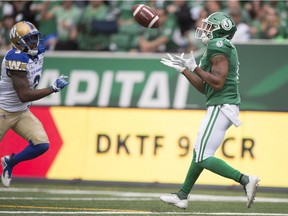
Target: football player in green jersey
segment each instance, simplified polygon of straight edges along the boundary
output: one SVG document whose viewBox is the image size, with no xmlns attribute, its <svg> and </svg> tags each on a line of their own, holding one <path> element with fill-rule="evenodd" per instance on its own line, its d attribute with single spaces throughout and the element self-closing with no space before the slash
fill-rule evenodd
<svg viewBox="0 0 288 216">
<path fill-rule="evenodd" d="M 188 196 L 198 178 L 203 170 L 206 169 L 221 176 L 231 179 L 243 185 L 247 198 L 247 207 L 250 208 L 254 200 L 259 180 L 257 176 L 243 174 L 220 159 L 213 156 L 219 147 L 224 139 L 225 133 L 233 123 L 237 128 L 241 123 L 238 118 L 239 110 L 239 106 L 241 101 L 238 87 L 239 81 L 239 75 L 238 71 L 239 67 L 238 56 L 236 48 L 230 41 L 236 31 L 236 26 L 233 20 L 227 15 L 221 12 L 212 13 L 208 18 L 202 20 L 202 25 L 196 29 L 195 37 L 207 45 L 206 51 L 200 61 L 199 66 L 197 65 L 192 51 L 189 58 L 185 58 L 183 53 L 179 56 L 172 57 L 169 53 L 168 59 L 162 58 L 161 63 L 174 69 L 185 76 L 192 85 L 200 92 L 206 96 L 206 100 L 207 112 L 202 122 L 194 147 L 193 159 L 188 171 L 184 182 L 178 192 L 170 195 L 161 196 L 160 198 L 163 202 L 174 205 L 185 210 L 188 206 Z"/>
</svg>

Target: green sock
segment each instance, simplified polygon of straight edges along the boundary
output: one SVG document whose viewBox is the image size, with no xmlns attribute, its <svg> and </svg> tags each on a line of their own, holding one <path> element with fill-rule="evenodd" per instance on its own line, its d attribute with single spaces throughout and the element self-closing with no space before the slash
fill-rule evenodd
<svg viewBox="0 0 288 216">
<path fill-rule="evenodd" d="M 202 167 L 211 171 L 212 172 L 227 178 L 232 179 L 239 183 L 240 183 L 240 178 L 242 174 L 237 170 L 236 170 L 222 160 L 215 157 L 210 157 L 199 163 Z"/>
<path fill-rule="evenodd" d="M 177 193 L 177 195 L 181 200 L 186 199 L 188 198 L 188 194 L 181 189 L 179 189 Z"/>
<path fill-rule="evenodd" d="M 185 179 L 184 183 L 183 183 L 181 188 L 178 192 L 177 194 L 180 199 L 180 195 L 183 197 L 185 197 L 185 195 L 182 194 L 185 193 L 186 193 L 186 199 L 188 195 L 191 191 L 193 186 L 203 170 L 203 169 L 200 165 L 195 162 L 196 157 L 196 153 L 194 149 L 193 158 L 193 159 L 190 166 Z"/>
<path fill-rule="evenodd" d="M 240 178 L 240 184 L 244 186 L 248 184 L 249 182 L 249 177 L 243 174 L 242 174 Z"/>
</svg>

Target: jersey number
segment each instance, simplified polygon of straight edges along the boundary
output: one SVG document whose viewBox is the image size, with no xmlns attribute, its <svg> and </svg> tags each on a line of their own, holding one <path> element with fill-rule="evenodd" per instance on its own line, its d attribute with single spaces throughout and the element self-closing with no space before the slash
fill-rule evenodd
<svg viewBox="0 0 288 216">
<path fill-rule="evenodd" d="M 35 90 L 38 85 L 41 77 L 40 75 L 36 75 L 38 76 L 35 76 L 33 83 L 34 81 L 34 88 Z"/>
</svg>

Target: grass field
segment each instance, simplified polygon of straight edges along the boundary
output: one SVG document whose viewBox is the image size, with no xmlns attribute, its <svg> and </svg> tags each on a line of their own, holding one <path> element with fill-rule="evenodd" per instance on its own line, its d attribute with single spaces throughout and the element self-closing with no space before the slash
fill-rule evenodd
<svg viewBox="0 0 288 216">
<path fill-rule="evenodd" d="M 228 215 L 235 216 L 239 215 L 248 216 L 288 216 L 288 192 L 263 191 L 259 188 L 257 196 L 253 206 L 249 209 L 246 208 L 246 199 L 241 190 L 227 190 L 195 189 L 191 195 L 190 199 L 189 206 L 186 210 L 181 210 L 163 203 L 159 199 L 159 195 L 176 191 L 177 188 L 121 186 L 108 186 L 90 185 L 78 183 L 52 183 L 19 183 L 14 183 L 10 189 L 0 188 L 0 215 L 14 216 L 25 215 L 117 215 L 121 216 L 132 215 L 157 215 L 161 216 L 172 215 Z"/>
</svg>

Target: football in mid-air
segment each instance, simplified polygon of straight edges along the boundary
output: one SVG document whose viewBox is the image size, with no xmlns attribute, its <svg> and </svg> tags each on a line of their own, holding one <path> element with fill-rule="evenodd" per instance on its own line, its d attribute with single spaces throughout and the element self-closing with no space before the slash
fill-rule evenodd
<svg viewBox="0 0 288 216">
<path fill-rule="evenodd" d="M 143 4 L 134 4 L 132 8 L 133 16 L 138 23 L 143 26 L 147 28 L 158 28 L 160 24 L 159 21 L 159 17 L 155 10 L 148 6 Z"/>
</svg>

